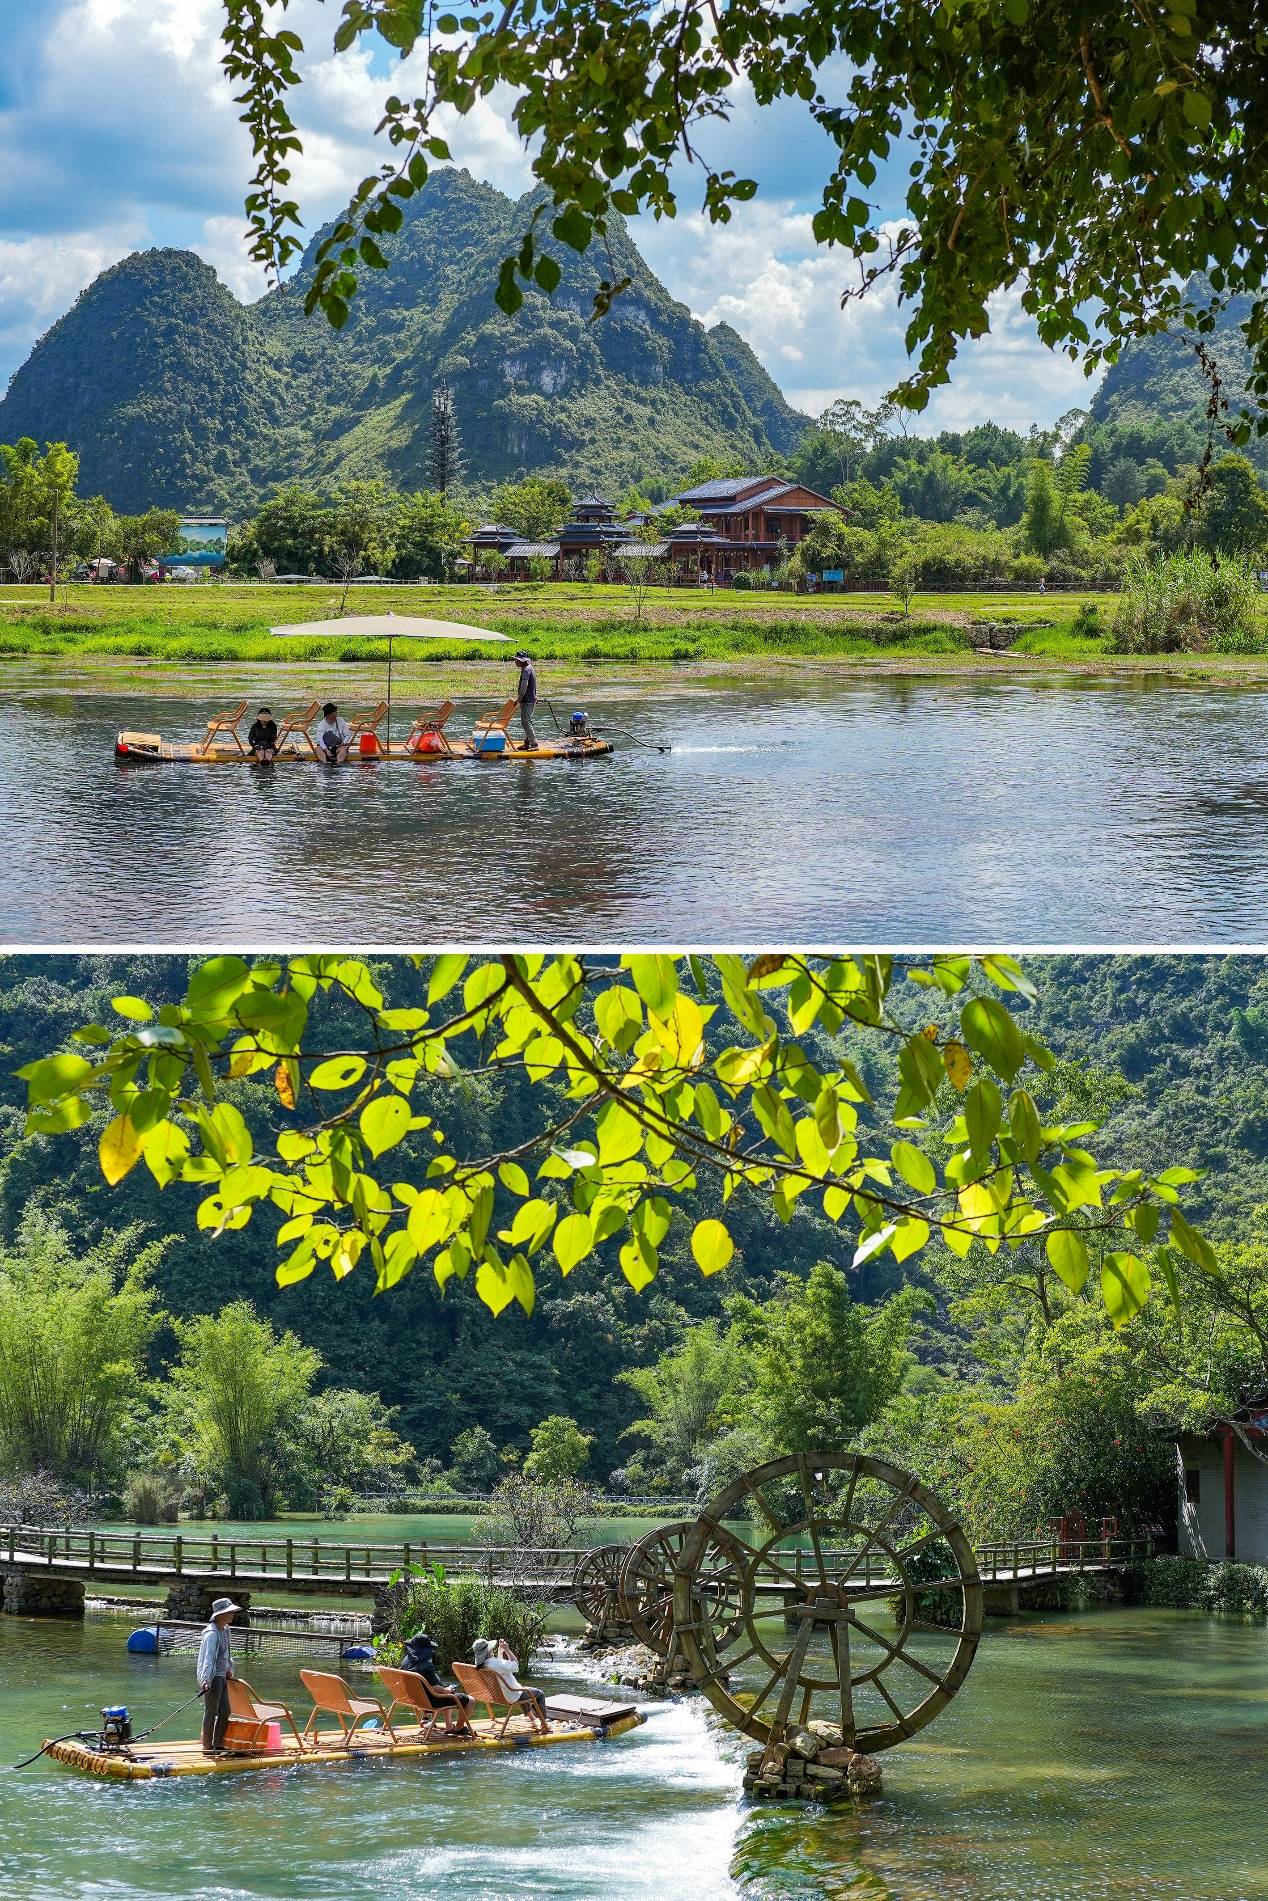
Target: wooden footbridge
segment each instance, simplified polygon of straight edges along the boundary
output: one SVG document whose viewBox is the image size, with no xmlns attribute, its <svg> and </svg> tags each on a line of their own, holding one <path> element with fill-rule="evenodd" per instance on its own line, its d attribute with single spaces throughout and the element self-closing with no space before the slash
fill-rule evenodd
<svg viewBox="0 0 1268 1901">
<path fill-rule="evenodd" d="M 270 1536 L 135 1532 L 104 1528 L 55 1528 L 0 1524 L 0 1570 L 11 1576 L 84 1585 L 145 1585 L 166 1588 L 170 1599 L 195 1599 L 199 1594 L 275 1592 L 330 1597 L 380 1598 L 397 1574 L 412 1567 L 440 1565 L 448 1577 L 473 1575 L 532 1596 L 558 1601 L 576 1598 L 579 1575 L 594 1573 L 596 1555 L 609 1552 L 618 1571 L 625 1546 L 520 1548 L 413 1541 L 391 1544 Z M 1151 1552 L 1150 1540 L 1112 1536 L 1078 1539 L 1057 1536 L 981 1544 L 974 1552 L 980 1579 L 990 1595 L 1066 1575 L 1116 1571 Z M 878 1597 L 901 1586 L 891 1553 L 871 1545 L 823 1550 L 790 1541 L 781 1543 L 752 1585 L 757 1596 L 796 1598 L 816 1577 L 847 1585 L 852 1592 Z"/>
</svg>

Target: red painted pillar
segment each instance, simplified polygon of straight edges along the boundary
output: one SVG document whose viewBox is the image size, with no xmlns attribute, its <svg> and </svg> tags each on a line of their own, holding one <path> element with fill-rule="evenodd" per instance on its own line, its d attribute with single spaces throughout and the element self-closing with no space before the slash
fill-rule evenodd
<svg viewBox="0 0 1268 1901">
<path fill-rule="evenodd" d="M 1235 1438 L 1231 1428 L 1225 1428 L 1223 1435 L 1224 1467 L 1224 1508 L 1226 1559 L 1234 1560 L 1236 1544 L 1235 1505 Z"/>
</svg>

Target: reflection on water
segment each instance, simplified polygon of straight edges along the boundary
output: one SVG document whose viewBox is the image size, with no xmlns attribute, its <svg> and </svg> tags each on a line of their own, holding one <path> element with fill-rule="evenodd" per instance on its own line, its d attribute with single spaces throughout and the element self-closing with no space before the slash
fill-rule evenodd
<svg viewBox="0 0 1268 1901">
<path fill-rule="evenodd" d="M 86 1901 L 213 1894 L 220 1900 L 405 1901 L 437 1892 L 461 1901 L 500 1901 L 509 1893 L 571 1901 L 627 1896 L 654 1901 L 1061 1901 L 1264 1901 L 1268 1894 L 1268 1824 L 1262 1801 L 1268 1638 L 1262 1627 L 1163 1611 L 1115 1611 L 989 1629 L 966 1687 L 921 1739 L 887 1755 L 885 1797 L 866 1809 L 746 1808 L 737 1796 L 743 1742 L 696 1702 L 650 1706 L 646 1727 L 606 1746 L 439 1761 L 130 1786 L 91 1782 L 46 1764 L 0 1779 L 0 1895 L 10 1901 L 42 1893 Z M 122 1623 L 59 1624 L 0 1617 L 3 1761 L 17 1760 L 43 1736 L 91 1724 L 100 1705 L 122 1698 L 149 1721 L 188 1695 L 191 1659 L 127 1657 Z M 296 1659 L 251 1659 L 255 1688 L 299 1703 Z"/>
<path fill-rule="evenodd" d="M 110 752 L 116 729 L 129 724 L 192 737 L 217 689 L 147 693 L 60 690 L 14 667 L 0 738 L 0 830 L 8 845 L 4 941 L 107 941 L 434 944 L 440 942 L 915 942 L 951 939 L 1032 943 L 1258 941 L 1268 937 L 1268 748 L 1261 691 L 1124 680 L 804 677 L 712 691 L 672 675 L 637 699 L 628 686 L 586 695 L 592 719 L 674 748 L 664 754 L 625 743 L 613 757 L 571 764 L 252 769 L 117 767 Z"/>
</svg>

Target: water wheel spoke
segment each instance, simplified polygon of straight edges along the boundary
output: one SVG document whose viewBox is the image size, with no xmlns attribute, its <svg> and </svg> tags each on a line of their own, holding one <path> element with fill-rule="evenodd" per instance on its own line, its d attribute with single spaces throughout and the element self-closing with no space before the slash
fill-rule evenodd
<svg viewBox="0 0 1268 1901">
<path fill-rule="evenodd" d="M 935 1525 L 932 1529 L 923 1534 L 908 1545 L 898 1548 L 894 1555 L 901 1565 L 931 1544 L 941 1541 L 945 1535 L 941 1527 Z"/>
<path fill-rule="evenodd" d="M 751 1497 L 758 1506 L 771 1528 L 777 1532 L 783 1530 L 783 1522 L 770 1508 L 758 1484 L 752 1483 L 746 1480 L 744 1487 L 746 1494 Z"/>
<path fill-rule="evenodd" d="M 882 1679 L 879 1676 L 873 1679 L 876 1688 L 890 1709 L 902 1734 L 908 1733 L 908 1718 L 889 1691 Z"/>
<path fill-rule="evenodd" d="M 838 1574 L 836 1582 L 841 1585 L 849 1579 L 870 1550 L 876 1543 L 903 1505 L 910 1497 L 916 1481 L 910 1478 L 906 1488 L 896 1493 L 878 1521 L 867 1533 L 863 1543 L 843 1573 Z"/>
<path fill-rule="evenodd" d="M 846 1746 L 853 1746 L 856 1739 L 856 1728 L 853 1699 L 848 1621 L 839 1619 L 830 1625 L 830 1637 L 837 1668 L 840 1722 Z"/>
<path fill-rule="evenodd" d="M 826 1587 L 829 1581 L 820 1541 L 816 1512 L 811 1490 L 808 1464 L 805 1455 L 801 1454 L 798 1459 L 798 1476 L 805 1509 L 805 1518 L 811 1540 L 820 1582 Z"/>
<path fill-rule="evenodd" d="M 941 1685 L 942 1677 L 917 1658 L 907 1653 L 902 1643 L 890 1643 L 879 1631 L 851 1612 L 850 1621 L 879 1648 L 887 1653 L 892 1660 L 900 1660 L 935 1684 Z"/>
</svg>

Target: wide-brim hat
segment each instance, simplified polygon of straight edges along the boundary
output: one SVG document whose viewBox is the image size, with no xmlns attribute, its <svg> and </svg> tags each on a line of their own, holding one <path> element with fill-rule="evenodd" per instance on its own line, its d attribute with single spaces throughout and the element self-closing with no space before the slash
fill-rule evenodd
<svg viewBox="0 0 1268 1901">
<path fill-rule="evenodd" d="M 496 1648 L 491 1640 L 479 1638 L 474 1641 L 472 1652 L 474 1664 L 476 1668 L 482 1667 L 490 1653 Z"/>
<path fill-rule="evenodd" d="M 213 1601 L 210 1614 L 213 1619 L 218 1616 L 229 1613 L 237 1613 L 242 1609 L 230 1597 L 220 1597 Z"/>
</svg>

